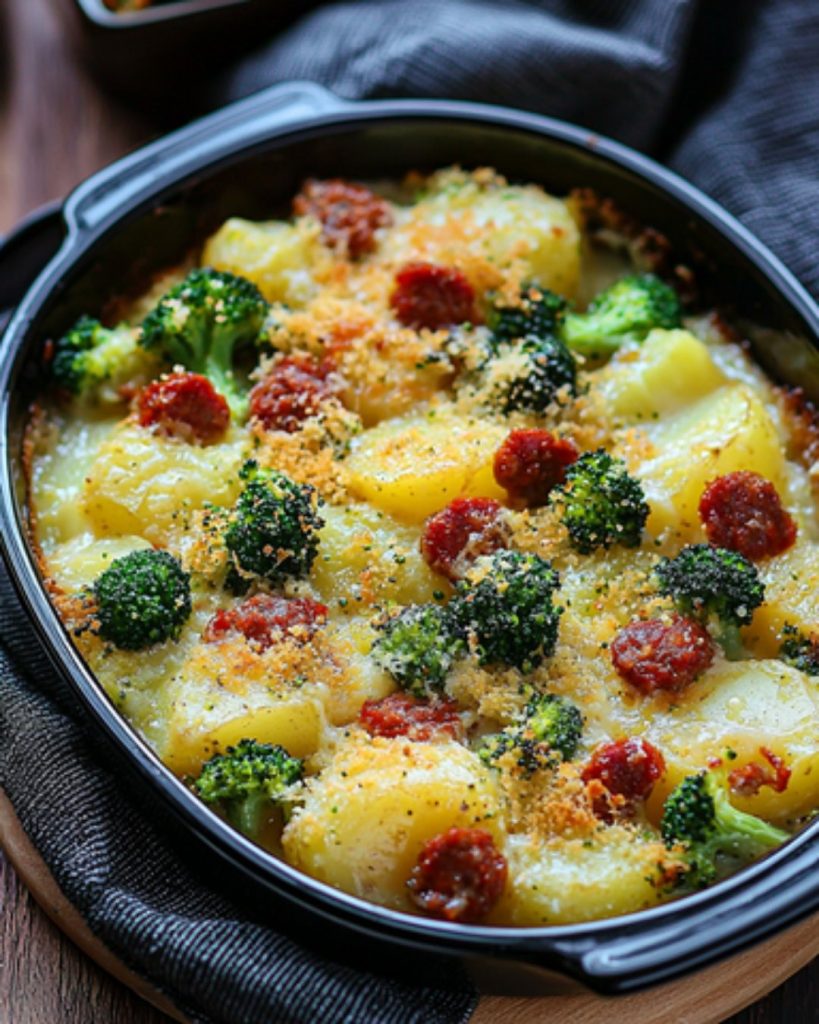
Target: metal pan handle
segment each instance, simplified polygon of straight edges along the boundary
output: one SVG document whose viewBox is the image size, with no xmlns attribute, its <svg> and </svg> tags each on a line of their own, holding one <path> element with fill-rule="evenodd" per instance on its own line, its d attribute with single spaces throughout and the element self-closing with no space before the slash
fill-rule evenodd
<svg viewBox="0 0 819 1024">
<path fill-rule="evenodd" d="M 202 118 L 114 163 L 89 179 L 71 194 L 65 204 L 64 213 L 70 234 L 83 236 L 99 234 L 109 220 L 121 216 L 125 207 L 137 204 L 142 195 L 155 194 L 157 182 L 165 177 L 177 179 L 184 176 L 188 168 L 192 174 L 226 157 L 240 152 L 297 122 L 345 109 L 349 105 L 331 92 L 311 82 L 288 82 L 268 88 Z"/>
</svg>

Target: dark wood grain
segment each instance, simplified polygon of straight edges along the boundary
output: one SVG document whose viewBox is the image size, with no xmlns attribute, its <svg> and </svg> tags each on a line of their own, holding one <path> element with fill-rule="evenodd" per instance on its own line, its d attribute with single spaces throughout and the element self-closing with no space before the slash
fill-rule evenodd
<svg viewBox="0 0 819 1024">
<path fill-rule="evenodd" d="M 91 172 L 155 134 L 159 128 L 105 95 L 75 60 L 53 7 L 62 0 L 8 0 L 0 5 L 0 232 L 9 229 L 21 216 L 50 199 L 61 196 Z M 47 920 L 0 854 L 0 1024 L 162 1024 L 170 1019 L 149 1007 L 87 959 Z M 819 966 L 815 962 L 758 1004 L 731 1019 L 730 1024 L 814 1024 L 819 1021 Z"/>
<path fill-rule="evenodd" d="M 0 904 L 2 911 L 0 922 L 0 1024 L 170 1024 L 169 1018 L 155 1010 L 99 969 L 63 936 L 34 902 L 0 853 Z"/>
</svg>

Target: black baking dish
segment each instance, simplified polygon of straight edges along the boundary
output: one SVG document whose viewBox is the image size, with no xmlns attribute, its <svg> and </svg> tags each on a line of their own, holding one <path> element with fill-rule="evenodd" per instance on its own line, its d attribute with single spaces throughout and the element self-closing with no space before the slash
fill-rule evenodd
<svg viewBox="0 0 819 1024">
<path fill-rule="evenodd" d="M 162 99 L 166 106 L 177 98 L 189 100 L 192 83 L 212 74 L 229 60 L 259 42 L 261 36 L 278 31 L 311 5 L 300 0 L 167 0 L 143 9 L 117 13 L 107 8 L 102 0 L 54 0 L 82 54 L 94 71 L 118 92 L 134 100 L 151 105 Z"/>
<path fill-rule="evenodd" d="M 38 385 L 38 355 L 44 339 L 63 330 L 79 312 L 99 308 L 134 270 L 133 253 L 141 253 L 143 271 L 166 264 L 228 215 L 269 218 L 309 175 L 380 178 L 451 164 L 494 166 L 511 178 L 538 182 L 558 194 L 578 185 L 593 187 L 668 235 L 683 260 L 719 270 L 719 292 L 736 317 L 758 327 L 747 328 L 759 357 L 771 373 L 819 398 L 819 309 L 781 263 L 730 216 L 676 176 L 630 150 L 563 123 L 502 108 L 441 101 L 384 101 L 349 104 L 312 85 L 297 83 L 272 88 L 146 147 L 93 177 L 71 195 L 62 208 L 29 225 L 0 252 L 0 282 L 9 265 L 16 267 L 15 288 L 23 289 L 4 336 L 0 356 L 0 520 L 3 550 L 12 579 L 44 644 L 94 726 L 125 759 L 154 801 L 169 810 L 187 834 L 204 842 L 210 852 L 287 901 L 386 944 L 431 950 L 482 965 L 483 977 L 503 975 L 506 989 L 531 988 L 531 978 L 545 991 L 572 977 L 603 993 L 625 992 L 681 975 L 755 943 L 819 909 L 819 820 L 770 856 L 705 892 L 627 917 L 579 925 L 522 929 L 456 925 L 404 915 L 335 891 L 277 860 L 225 825 L 174 778 L 113 708 L 75 651 L 45 593 L 25 535 L 20 445 L 28 404 Z"/>
</svg>

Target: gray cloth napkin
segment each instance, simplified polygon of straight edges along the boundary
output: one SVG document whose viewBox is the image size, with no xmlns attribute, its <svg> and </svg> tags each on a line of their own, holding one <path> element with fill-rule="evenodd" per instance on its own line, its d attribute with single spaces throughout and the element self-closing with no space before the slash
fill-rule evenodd
<svg viewBox="0 0 819 1024">
<path fill-rule="evenodd" d="M 767 242 L 814 291 L 819 291 L 819 268 L 811 252 L 819 224 L 816 168 L 819 155 L 819 8 L 806 0 L 545 0 L 535 3 L 493 0 L 362 0 L 323 6 L 257 50 L 209 88 L 212 103 L 225 102 L 287 78 L 313 79 L 348 97 L 437 96 L 503 103 L 566 118 L 655 154 L 719 199 Z M 228 897 L 201 868 L 202 855 L 186 856 L 130 801 L 128 789 L 89 745 L 81 727 L 81 713 L 45 659 L 4 579 L 0 595 L 0 782 L 66 894 L 115 953 L 167 994 L 195 1021 L 229 1024 L 455 1024 L 468 1019 L 478 996 L 459 967 L 432 961 L 418 973 L 395 954 L 395 976 L 367 973 L 290 939 L 292 918 L 249 909 L 240 896 Z"/>
</svg>

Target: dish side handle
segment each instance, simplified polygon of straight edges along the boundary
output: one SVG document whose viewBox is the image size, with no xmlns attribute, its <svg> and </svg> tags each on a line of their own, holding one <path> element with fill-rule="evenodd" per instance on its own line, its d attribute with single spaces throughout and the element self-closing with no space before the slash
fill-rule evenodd
<svg viewBox="0 0 819 1024">
<path fill-rule="evenodd" d="M 350 104 L 315 83 L 296 81 L 272 86 L 197 120 L 105 168 L 78 187 L 65 201 L 64 214 L 70 235 L 96 236 L 127 207 L 138 205 L 141 196 L 153 195 L 163 179 L 176 180 L 248 149 L 295 123 L 301 124 L 322 115 L 343 111 Z"/>
<path fill-rule="evenodd" d="M 20 222 L 14 229 L 0 240 L 0 334 L 4 329 L 16 306 L 35 279 L 59 249 L 65 238 L 67 230 L 60 202 L 54 202 L 37 209 Z"/>
<path fill-rule="evenodd" d="M 551 948 L 568 972 L 601 994 L 622 994 L 675 979 L 705 964 L 737 954 L 819 910 L 815 884 L 817 823 L 806 828 L 784 847 L 717 886 L 657 909 L 652 915 L 636 915 L 633 926 L 624 918 L 590 940 L 584 937 L 580 928 L 576 937 L 556 941 Z M 538 964 L 537 956 L 529 956 L 530 963 Z"/>
</svg>

